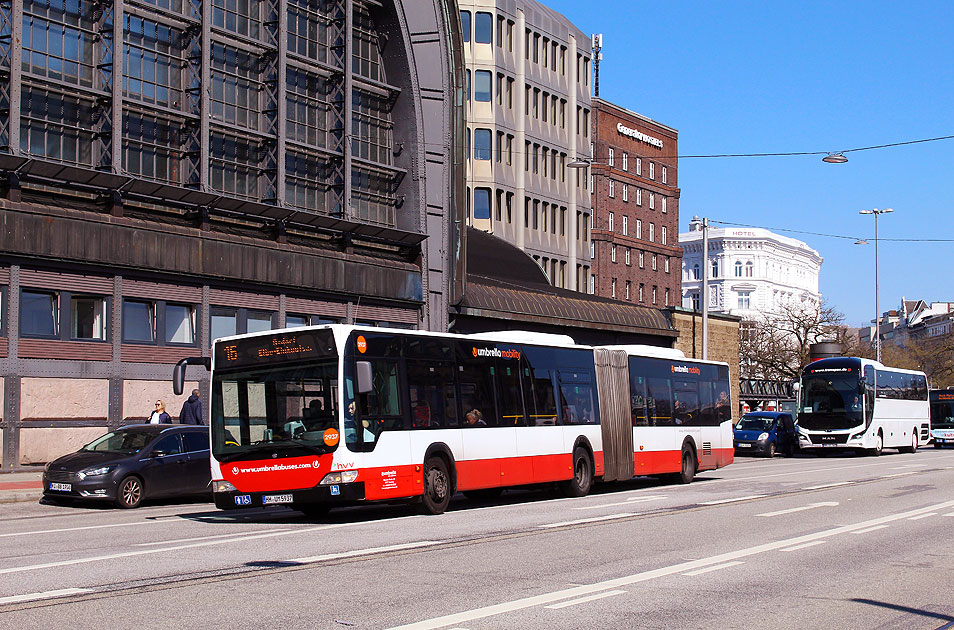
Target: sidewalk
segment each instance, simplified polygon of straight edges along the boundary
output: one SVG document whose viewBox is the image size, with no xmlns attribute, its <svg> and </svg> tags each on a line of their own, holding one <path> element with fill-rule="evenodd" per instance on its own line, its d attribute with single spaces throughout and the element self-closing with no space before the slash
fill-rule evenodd
<svg viewBox="0 0 954 630">
<path fill-rule="evenodd" d="M 26 472 L 0 473 L 0 504 L 18 502 L 39 501 L 42 495 L 42 471 L 28 471 Z"/>
</svg>

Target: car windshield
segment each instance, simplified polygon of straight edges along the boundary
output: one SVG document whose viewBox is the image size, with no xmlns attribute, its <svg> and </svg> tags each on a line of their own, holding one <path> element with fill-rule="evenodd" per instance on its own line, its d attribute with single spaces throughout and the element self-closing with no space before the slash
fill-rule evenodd
<svg viewBox="0 0 954 630">
<path fill-rule="evenodd" d="M 131 429 L 111 432 L 84 446 L 80 451 L 91 452 L 106 452 L 126 454 L 130 455 L 140 452 L 155 436 L 153 432 Z"/>
<path fill-rule="evenodd" d="M 773 418 L 757 416 L 743 416 L 736 426 L 736 429 L 743 430 L 752 430 L 767 431 L 771 428 L 774 421 Z"/>
</svg>

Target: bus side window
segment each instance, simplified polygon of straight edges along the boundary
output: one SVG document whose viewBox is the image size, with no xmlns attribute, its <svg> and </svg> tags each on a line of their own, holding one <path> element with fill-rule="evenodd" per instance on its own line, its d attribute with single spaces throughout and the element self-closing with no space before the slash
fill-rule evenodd
<svg viewBox="0 0 954 630">
<path fill-rule="evenodd" d="M 461 413 L 465 415 L 470 411 L 476 409 L 480 411 L 482 415 L 483 424 L 487 426 L 495 426 L 499 424 L 495 403 L 494 388 L 494 376 L 495 368 L 493 359 L 482 357 L 474 358 L 462 352 L 458 359 L 460 363 L 457 368 L 458 387 Z"/>
<path fill-rule="evenodd" d="M 411 411 L 411 428 L 444 428 L 457 426 L 457 408 L 453 385 L 454 379 L 452 364 L 407 360 L 407 378 Z"/>
<path fill-rule="evenodd" d="M 496 360 L 495 373 L 495 379 L 499 404 L 499 426 L 526 426 L 523 402 L 521 392 L 519 361 L 501 358 Z M 484 414 L 484 421 L 488 421 L 487 414 Z"/>
<path fill-rule="evenodd" d="M 598 422 L 596 415 L 594 401 L 593 374 L 587 370 L 561 370 L 557 373 L 560 386 L 560 401 L 563 424 L 594 424 Z"/>
<path fill-rule="evenodd" d="M 651 378 L 648 379 L 648 384 L 650 415 L 651 421 L 653 426 L 668 426 L 673 424 L 673 401 L 670 378 Z"/>
</svg>

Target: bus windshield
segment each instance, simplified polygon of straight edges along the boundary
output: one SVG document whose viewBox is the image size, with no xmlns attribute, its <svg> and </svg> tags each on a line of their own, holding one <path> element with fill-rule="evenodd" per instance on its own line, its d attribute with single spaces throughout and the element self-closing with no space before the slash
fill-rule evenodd
<svg viewBox="0 0 954 630">
<path fill-rule="evenodd" d="M 212 384 L 212 453 L 220 461 L 262 457 L 263 451 L 283 457 L 332 452 L 338 444 L 338 363 L 336 359 L 328 358 L 282 368 L 274 366 L 254 367 L 243 370 L 215 371 Z"/>
<path fill-rule="evenodd" d="M 931 426 L 934 429 L 954 429 L 954 393 L 945 392 L 941 393 L 936 392 L 932 392 L 930 408 Z"/>
<path fill-rule="evenodd" d="M 848 429 L 864 425 L 862 396 L 859 392 L 858 371 L 842 371 L 807 373 L 803 376 L 798 425 L 808 430 Z"/>
</svg>

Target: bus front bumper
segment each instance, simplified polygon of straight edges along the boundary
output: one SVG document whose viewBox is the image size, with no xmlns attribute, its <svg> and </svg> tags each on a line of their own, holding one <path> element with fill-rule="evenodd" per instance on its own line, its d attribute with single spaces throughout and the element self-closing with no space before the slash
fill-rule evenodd
<svg viewBox="0 0 954 630">
<path fill-rule="evenodd" d="M 282 505 L 293 508 L 297 506 L 321 504 L 340 505 L 361 501 L 365 499 L 365 490 L 363 481 L 345 484 L 316 486 L 312 488 L 263 492 L 243 492 L 239 490 L 213 493 L 215 506 L 220 509 L 230 509 L 260 507 L 274 505 Z"/>
</svg>

